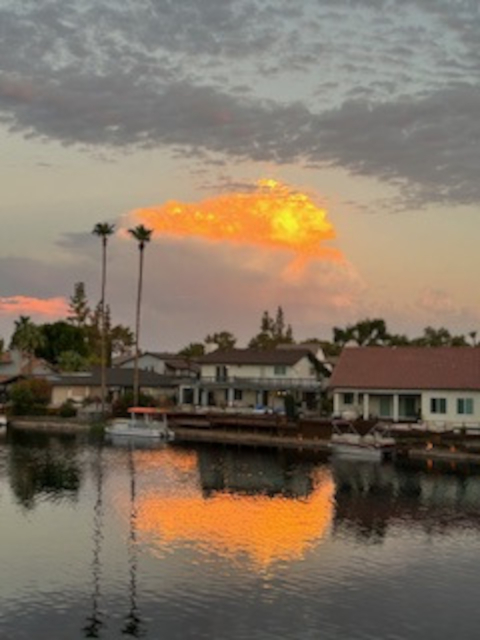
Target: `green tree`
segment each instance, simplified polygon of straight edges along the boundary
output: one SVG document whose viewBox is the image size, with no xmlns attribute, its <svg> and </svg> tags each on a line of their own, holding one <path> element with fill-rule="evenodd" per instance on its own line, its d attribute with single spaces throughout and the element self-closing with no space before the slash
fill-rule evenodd
<svg viewBox="0 0 480 640">
<path fill-rule="evenodd" d="M 205 344 L 215 344 L 218 349 L 224 350 L 234 348 L 236 344 L 237 340 L 235 336 L 230 332 L 226 331 L 222 331 L 207 335 L 205 339 Z"/>
<path fill-rule="evenodd" d="M 188 359 L 192 359 L 203 356 L 205 353 L 205 345 L 202 343 L 192 342 L 178 352 L 178 355 L 182 356 Z"/>
<path fill-rule="evenodd" d="M 384 320 L 380 318 L 371 319 L 367 318 L 352 325 L 347 325 L 345 328 L 333 327 L 333 335 L 334 343 L 341 349 L 349 342 L 353 342 L 360 346 L 376 346 L 389 344 L 390 336 L 387 330 L 386 324 Z"/>
<path fill-rule="evenodd" d="M 139 394 L 139 369 L 138 365 L 139 355 L 140 326 L 141 304 L 143 280 L 144 256 L 144 251 L 146 244 L 150 241 L 153 230 L 146 228 L 143 224 L 128 230 L 130 234 L 138 243 L 139 255 L 139 270 L 137 292 L 136 317 L 135 330 L 135 349 L 134 372 L 134 404 L 138 404 Z"/>
<path fill-rule="evenodd" d="M 264 311 L 261 319 L 260 328 L 260 332 L 250 340 L 248 347 L 258 349 L 272 349 L 276 347 L 280 344 L 294 344 L 292 328 L 290 324 L 286 324 L 283 310 L 280 305 L 277 309 L 275 318 L 271 317 L 268 311 Z"/>
<path fill-rule="evenodd" d="M 37 378 L 30 378 L 32 379 L 22 380 L 14 384 L 10 393 L 10 399 L 12 403 L 12 410 L 15 415 L 41 415 L 45 412 L 51 398 L 51 386 L 45 379 Z"/>
<path fill-rule="evenodd" d="M 72 325 L 63 320 L 52 323 L 48 323 L 38 326 L 43 337 L 42 344 L 36 351 L 36 355 L 46 360 L 54 365 L 58 365 L 62 353 L 67 352 L 75 352 L 86 361 L 89 353 L 89 347 L 86 332 L 84 328 Z"/>
<path fill-rule="evenodd" d="M 422 336 L 413 340 L 412 344 L 419 346 L 435 347 L 448 346 L 468 346 L 468 342 L 464 336 L 453 336 L 448 329 L 444 327 L 436 328 L 429 326 L 425 327 Z"/>
<path fill-rule="evenodd" d="M 35 356 L 36 350 L 40 348 L 43 344 L 43 337 L 39 326 L 32 322 L 29 316 L 21 316 L 15 322 L 14 331 L 11 339 L 10 348 L 16 348 L 28 358 L 28 374 L 31 375 L 33 368 L 33 360 Z"/>
<path fill-rule="evenodd" d="M 90 315 L 90 309 L 86 295 L 85 284 L 82 282 L 77 282 L 74 286 L 74 294 L 70 297 L 69 306 L 70 315 L 67 318 L 68 322 L 79 327 L 85 327 Z"/>
<path fill-rule="evenodd" d="M 107 358 L 106 354 L 107 348 L 105 301 L 107 267 L 107 249 L 108 239 L 114 232 L 114 224 L 105 223 L 97 223 L 93 229 L 92 233 L 101 239 L 102 251 L 101 289 L 100 309 L 101 323 L 101 405 L 102 415 L 105 414 L 106 386 L 106 362 Z"/>
<path fill-rule="evenodd" d="M 58 366 L 60 370 L 66 372 L 70 372 L 83 371 L 88 369 L 88 360 L 76 351 L 68 350 L 60 352 L 57 362 Z"/>
</svg>

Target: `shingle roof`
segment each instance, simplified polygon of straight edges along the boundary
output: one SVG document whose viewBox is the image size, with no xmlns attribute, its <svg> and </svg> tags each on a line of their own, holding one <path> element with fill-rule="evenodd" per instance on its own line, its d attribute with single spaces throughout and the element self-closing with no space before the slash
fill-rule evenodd
<svg viewBox="0 0 480 640">
<path fill-rule="evenodd" d="M 343 349 L 330 380 L 329 387 L 334 388 L 395 389 L 423 390 L 427 389 L 462 390 L 480 390 L 480 348 L 466 347 L 356 347 Z"/>
<path fill-rule="evenodd" d="M 312 357 L 309 348 L 285 349 L 279 349 L 264 350 L 250 349 L 235 349 L 217 350 L 196 359 L 198 364 L 238 365 L 246 364 L 273 365 L 282 365 L 293 366 L 301 359 L 305 357 Z"/>
<path fill-rule="evenodd" d="M 51 379 L 52 384 L 56 386 L 101 386 L 101 369 L 94 369 L 94 371 L 63 375 Z M 106 370 L 106 381 L 108 386 L 129 387 L 133 387 L 134 369 L 110 368 Z M 147 387 L 160 387 L 166 384 L 172 380 L 172 376 L 165 376 L 151 371 L 139 370 L 139 380 L 140 386 Z"/>
</svg>

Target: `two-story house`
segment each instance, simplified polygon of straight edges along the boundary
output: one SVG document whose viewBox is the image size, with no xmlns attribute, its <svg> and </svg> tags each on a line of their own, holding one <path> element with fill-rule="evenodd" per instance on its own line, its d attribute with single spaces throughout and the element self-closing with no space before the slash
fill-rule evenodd
<svg viewBox="0 0 480 640">
<path fill-rule="evenodd" d="M 196 384 L 184 384 L 179 389 L 180 403 L 198 406 L 212 406 L 237 409 L 256 408 L 279 410 L 284 409 L 284 396 L 291 393 L 303 407 L 312 409 L 317 407 L 321 390 L 320 363 L 309 348 L 298 347 L 287 349 L 257 350 L 253 349 L 238 349 L 218 350 L 198 358 L 197 363 L 200 368 L 200 376 Z"/>
</svg>

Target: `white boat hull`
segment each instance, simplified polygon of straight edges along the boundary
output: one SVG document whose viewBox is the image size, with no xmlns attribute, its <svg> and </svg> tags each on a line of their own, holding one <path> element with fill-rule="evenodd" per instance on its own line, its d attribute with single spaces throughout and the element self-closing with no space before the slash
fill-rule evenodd
<svg viewBox="0 0 480 640">
<path fill-rule="evenodd" d="M 105 431 L 107 435 L 118 437 L 129 437 L 153 439 L 173 440 L 174 434 L 169 429 L 167 430 L 159 428 L 141 427 L 125 427 L 113 426 L 111 427 L 107 427 Z"/>
<path fill-rule="evenodd" d="M 110 425 L 106 427 L 105 432 L 107 436 L 111 436 L 117 438 L 132 438 L 171 441 L 174 437 L 174 432 L 168 426 L 166 422 L 138 420 L 139 419 L 118 419 Z"/>
<path fill-rule="evenodd" d="M 395 443 L 394 439 L 378 435 L 372 435 L 368 434 L 363 436 L 355 433 L 343 433 L 341 434 L 333 434 L 331 440 L 330 446 L 332 453 L 342 456 L 361 459 L 376 460 L 380 460 L 390 455 L 392 455 L 395 449 Z"/>
</svg>

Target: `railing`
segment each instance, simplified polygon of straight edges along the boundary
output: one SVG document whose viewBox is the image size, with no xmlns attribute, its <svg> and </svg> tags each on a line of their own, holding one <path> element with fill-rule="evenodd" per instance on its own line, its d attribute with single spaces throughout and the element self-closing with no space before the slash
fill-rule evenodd
<svg viewBox="0 0 480 640">
<path fill-rule="evenodd" d="M 223 377 L 201 377 L 198 382 L 200 386 L 221 387 L 234 387 L 240 389 L 250 388 L 271 389 L 300 389 L 316 391 L 320 389 L 321 385 L 321 381 L 311 378 L 289 378 L 281 376 L 272 378 L 260 377 L 248 377 L 227 376 Z"/>
</svg>

